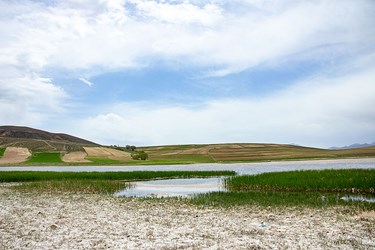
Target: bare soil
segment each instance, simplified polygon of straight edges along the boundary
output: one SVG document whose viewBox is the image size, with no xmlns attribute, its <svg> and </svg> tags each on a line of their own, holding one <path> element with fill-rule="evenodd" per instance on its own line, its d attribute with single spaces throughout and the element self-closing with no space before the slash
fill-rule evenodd
<svg viewBox="0 0 375 250">
<path fill-rule="evenodd" d="M 130 153 L 114 149 L 102 147 L 84 147 L 85 150 L 89 158 L 90 157 L 103 157 L 114 160 L 124 161 L 131 160 L 131 155 Z"/>
<path fill-rule="evenodd" d="M 22 193 L 13 191 L 6 185 L 0 185 L 0 249 L 375 249 L 375 220 L 371 212 L 355 213 L 345 208 L 309 209 L 284 208 L 240 207 L 228 209 L 195 207 L 176 200 L 163 199 L 147 200 L 140 200 L 132 198 L 115 198 L 111 196 L 71 194 L 60 195 L 52 194 Z"/>
<path fill-rule="evenodd" d="M 87 153 L 86 152 L 78 151 L 73 151 L 75 152 L 70 152 L 63 155 L 62 159 L 64 162 L 73 163 L 85 163 L 92 162 L 84 158 L 87 157 Z"/>
<path fill-rule="evenodd" d="M 27 160 L 31 155 L 30 151 L 26 148 L 20 147 L 7 147 L 2 158 L 0 160 L 0 164 L 8 164 L 21 163 Z"/>
</svg>

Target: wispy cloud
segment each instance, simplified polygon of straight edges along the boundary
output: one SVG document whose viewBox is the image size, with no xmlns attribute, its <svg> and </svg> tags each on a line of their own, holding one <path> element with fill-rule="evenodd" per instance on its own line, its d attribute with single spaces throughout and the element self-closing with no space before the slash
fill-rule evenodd
<svg viewBox="0 0 375 250">
<path fill-rule="evenodd" d="M 84 78 L 80 78 L 78 79 L 89 86 L 92 86 L 94 84 L 92 82 Z"/>
</svg>

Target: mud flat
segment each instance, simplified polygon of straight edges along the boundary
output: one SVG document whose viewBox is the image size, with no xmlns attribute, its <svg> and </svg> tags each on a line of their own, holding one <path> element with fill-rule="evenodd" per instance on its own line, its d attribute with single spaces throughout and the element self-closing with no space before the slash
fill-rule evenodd
<svg viewBox="0 0 375 250">
<path fill-rule="evenodd" d="M 371 211 L 361 213 L 345 208 L 312 209 L 308 208 L 283 208 L 239 207 L 229 209 L 196 207 L 177 200 L 144 200 L 97 195 L 64 194 L 66 195 L 25 193 L 13 191 L 5 184 L 0 184 L 0 249 L 101 249 L 105 248 L 116 249 L 351 249 L 356 248 L 371 249 L 375 247 L 375 213 Z"/>
</svg>

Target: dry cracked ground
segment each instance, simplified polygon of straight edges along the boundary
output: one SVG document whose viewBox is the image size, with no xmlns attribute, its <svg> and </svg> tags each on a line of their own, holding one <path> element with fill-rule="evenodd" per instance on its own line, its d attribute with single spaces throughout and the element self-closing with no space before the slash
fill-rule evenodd
<svg viewBox="0 0 375 250">
<path fill-rule="evenodd" d="M 196 207 L 180 201 L 164 199 L 144 200 L 97 195 L 20 193 L 9 189 L 5 183 L 0 186 L 0 249 L 354 249 L 375 249 L 375 211 L 353 212 L 344 208 L 313 209 L 307 208 L 266 208 L 256 207 L 218 208 Z"/>
</svg>

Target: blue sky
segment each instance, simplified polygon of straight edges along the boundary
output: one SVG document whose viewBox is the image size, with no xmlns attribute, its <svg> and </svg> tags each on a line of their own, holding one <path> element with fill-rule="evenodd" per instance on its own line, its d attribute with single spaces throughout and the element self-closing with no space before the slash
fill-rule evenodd
<svg viewBox="0 0 375 250">
<path fill-rule="evenodd" d="M 26 1 L 0 1 L 0 123 L 29 126 L 56 132 L 68 133 L 104 144 L 164 145 L 169 144 L 242 142 L 290 143 L 318 147 L 342 146 L 358 142 L 375 142 L 375 2 L 370 0 L 291 1 L 275 0 L 222 0 L 184 0 L 107 0 Z"/>
</svg>

